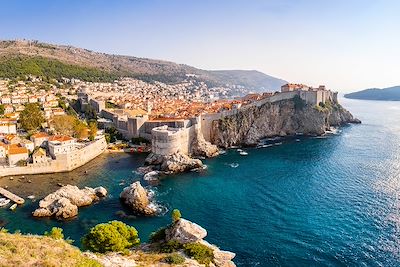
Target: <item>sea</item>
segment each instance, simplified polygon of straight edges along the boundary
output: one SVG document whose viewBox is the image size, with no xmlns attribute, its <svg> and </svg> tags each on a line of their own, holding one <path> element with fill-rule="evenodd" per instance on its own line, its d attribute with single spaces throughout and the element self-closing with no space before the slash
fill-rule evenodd
<svg viewBox="0 0 400 267">
<path fill-rule="evenodd" d="M 234 262 L 239 266 L 400 266 L 400 102 L 368 101 L 341 99 L 341 104 L 361 120 L 363 124 L 345 126 L 322 138 L 302 137 L 266 141 L 275 145 L 256 148 L 244 148 L 248 155 L 242 155 L 234 148 L 216 158 L 204 160 L 208 168 L 199 172 L 190 172 L 166 177 L 157 184 L 142 183 L 155 194 L 155 200 L 161 209 L 160 215 L 153 217 L 136 217 L 120 203 L 119 195 L 124 187 L 142 178 L 135 170 L 144 163 L 145 155 L 112 153 L 102 155 L 83 167 L 69 173 L 0 178 L 0 186 L 8 186 L 9 190 L 26 198 L 26 203 L 13 212 L 6 208 L 0 208 L 0 224 L 12 232 L 18 230 L 24 233 L 41 234 L 55 226 L 63 228 L 65 236 L 75 240 L 74 244 L 80 247 L 80 238 L 94 225 L 112 220 L 120 220 L 138 229 L 142 242 L 146 242 L 151 232 L 171 222 L 171 211 L 176 208 L 180 210 L 183 217 L 197 223 L 208 230 L 207 240 L 225 250 L 237 253 Z M 109 190 L 109 196 L 97 203 L 79 209 L 78 217 L 65 221 L 47 218 L 37 219 L 31 215 L 41 198 L 57 189 L 59 183 L 93 187 L 103 186 Z"/>
</svg>

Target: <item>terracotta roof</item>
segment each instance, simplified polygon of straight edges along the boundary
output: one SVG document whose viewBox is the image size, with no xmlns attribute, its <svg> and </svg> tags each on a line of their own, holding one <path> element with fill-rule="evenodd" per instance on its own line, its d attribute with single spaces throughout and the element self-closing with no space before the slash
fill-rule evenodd
<svg viewBox="0 0 400 267">
<path fill-rule="evenodd" d="M 39 138 L 48 137 L 48 134 L 44 132 L 39 132 L 37 133 L 32 135 L 31 137 L 35 138 Z"/>
<path fill-rule="evenodd" d="M 16 135 L 10 134 L 7 135 L 3 138 L 6 139 L 8 141 L 10 141 L 16 137 Z"/>
<path fill-rule="evenodd" d="M 73 140 L 73 138 L 69 136 L 63 135 L 57 135 L 53 136 L 50 136 L 48 140 L 49 141 L 56 141 L 63 142 Z"/>
<path fill-rule="evenodd" d="M 9 155 L 20 154 L 28 154 L 28 150 L 24 147 L 22 147 L 17 144 L 12 144 L 14 145 L 9 145 L 8 148 L 8 153 Z"/>
</svg>

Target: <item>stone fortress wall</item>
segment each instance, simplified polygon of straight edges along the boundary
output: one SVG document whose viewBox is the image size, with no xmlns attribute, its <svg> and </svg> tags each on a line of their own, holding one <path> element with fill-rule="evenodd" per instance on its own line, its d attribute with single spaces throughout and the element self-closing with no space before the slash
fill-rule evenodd
<svg viewBox="0 0 400 267">
<path fill-rule="evenodd" d="M 337 102 L 337 93 L 326 90 L 296 90 L 294 91 L 285 91 L 244 106 L 239 109 L 235 109 L 224 111 L 218 113 L 202 114 L 198 118 L 188 119 L 157 120 L 153 121 L 149 120 L 147 115 L 143 116 L 125 116 L 122 110 L 115 110 L 111 112 L 107 109 L 102 111 L 103 117 L 112 120 L 115 126 L 126 138 L 141 137 L 152 141 L 152 152 L 163 155 L 175 153 L 179 151 L 189 155 L 191 145 L 193 140 L 199 132 L 203 135 L 205 140 L 210 142 L 212 139 L 212 127 L 213 121 L 219 120 L 225 117 L 234 115 L 249 108 L 258 107 L 268 103 L 272 103 L 292 99 L 298 96 L 308 104 L 315 105 L 328 101 Z"/>
<path fill-rule="evenodd" d="M 35 174 L 50 173 L 65 172 L 70 171 L 82 166 L 96 157 L 103 153 L 107 149 L 107 144 L 104 135 L 98 139 L 68 154 L 58 155 L 55 160 L 48 160 L 47 162 L 31 164 L 31 163 L 26 166 L 22 167 L 6 167 L 0 168 L 0 177 L 6 176 L 19 175 L 28 175 Z"/>
</svg>

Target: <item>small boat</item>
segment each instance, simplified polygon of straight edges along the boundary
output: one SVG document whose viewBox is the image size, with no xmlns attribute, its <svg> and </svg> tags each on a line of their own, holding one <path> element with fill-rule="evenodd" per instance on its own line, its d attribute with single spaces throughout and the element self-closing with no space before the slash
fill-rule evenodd
<svg viewBox="0 0 400 267">
<path fill-rule="evenodd" d="M 33 195 L 30 195 L 26 198 L 33 200 L 31 199 L 35 199 L 35 196 Z"/>
<path fill-rule="evenodd" d="M 231 162 L 230 167 L 235 168 L 236 168 L 240 165 L 237 163 L 232 163 Z"/>
<path fill-rule="evenodd" d="M 296 139 L 296 142 L 300 142 L 300 139 Z"/>
<path fill-rule="evenodd" d="M 239 154 L 243 156 L 249 155 L 248 154 L 248 152 L 243 151 L 242 150 Z"/>
<path fill-rule="evenodd" d="M 277 146 L 282 145 L 282 142 L 278 142 L 273 145 Z"/>
<path fill-rule="evenodd" d="M 17 204 L 15 202 L 9 209 L 13 211 L 17 208 Z"/>
<path fill-rule="evenodd" d="M 239 148 L 238 150 L 237 148 L 237 152 L 242 152 L 243 150 Z"/>
<path fill-rule="evenodd" d="M 221 155 L 226 154 L 226 151 L 224 150 L 220 150 L 219 153 Z"/>
<path fill-rule="evenodd" d="M 10 200 L 5 198 L 0 198 L 0 207 L 3 207 L 10 203 Z"/>
</svg>

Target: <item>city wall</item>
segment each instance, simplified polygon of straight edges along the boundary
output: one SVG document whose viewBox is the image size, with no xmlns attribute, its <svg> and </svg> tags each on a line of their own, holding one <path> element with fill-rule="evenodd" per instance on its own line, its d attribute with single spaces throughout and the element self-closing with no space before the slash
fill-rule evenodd
<svg viewBox="0 0 400 267">
<path fill-rule="evenodd" d="M 100 139 L 96 140 L 85 146 L 69 154 L 61 155 L 57 156 L 57 159 L 42 163 L 34 164 L 29 164 L 24 167 L 0 167 L 0 177 L 6 176 L 39 174 L 50 173 L 66 172 L 71 171 L 77 168 L 82 166 L 88 162 L 92 160 L 101 154 L 106 150 L 107 146 L 105 138 L 101 137 Z"/>
<path fill-rule="evenodd" d="M 158 127 L 152 129 L 152 152 L 161 155 L 169 155 L 174 153 L 179 152 L 183 153 L 187 155 L 190 154 L 191 145 L 197 133 L 198 125 L 195 124 L 186 128 L 171 128 L 166 125 Z"/>
</svg>

